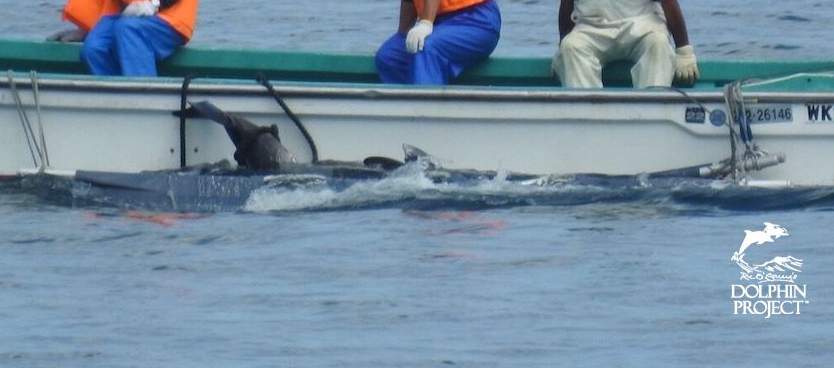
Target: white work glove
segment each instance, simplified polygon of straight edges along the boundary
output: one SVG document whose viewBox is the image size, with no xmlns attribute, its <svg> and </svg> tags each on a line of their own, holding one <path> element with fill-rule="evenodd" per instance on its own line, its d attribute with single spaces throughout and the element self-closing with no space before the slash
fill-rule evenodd
<svg viewBox="0 0 834 368">
<path fill-rule="evenodd" d="M 413 54 L 419 51 L 423 51 L 425 40 L 433 31 L 433 22 L 426 20 L 420 20 L 408 31 L 406 38 L 406 47 L 408 52 Z"/>
<path fill-rule="evenodd" d="M 687 46 L 678 47 L 675 52 L 676 56 L 676 66 L 675 77 L 680 80 L 688 84 L 691 84 L 700 77 L 696 58 L 693 47 L 690 45 L 685 45 Z"/>
<path fill-rule="evenodd" d="M 143 1 L 137 1 L 129 3 L 122 12 L 122 16 L 134 17 L 151 16 L 155 15 L 158 11 L 159 7 L 159 0 L 147 0 Z"/>
</svg>

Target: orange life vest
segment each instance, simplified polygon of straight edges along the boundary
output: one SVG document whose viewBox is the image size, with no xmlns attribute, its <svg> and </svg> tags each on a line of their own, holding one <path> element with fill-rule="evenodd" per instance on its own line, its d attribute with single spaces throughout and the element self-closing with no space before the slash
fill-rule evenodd
<svg viewBox="0 0 834 368">
<path fill-rule="evenodd" d="M 69 0 L 62 13 L 62 19 L 70 21 L 86 31 L 90 31 L 102 16 L 117 14 L 121 12 L 124 3 L 128 3 L 143 0 Z M 172 6 L 160 11 L 158 15 L 184 37 L 189 41 L 192 36 L 195 28 L 198 4 L 199 0 L 181 0 Z"/>
<path fill-rule="evenodd" d="M 488 0 L 440 0 L 437 13 L 438 15 L 447 13 L 463 9 L 468 7 L 474 5 L 487 1 Z M 423 13 L 424 6 L 425 4 L 425 0 L 413 0 L 414 5 L 416 9 L 418 17 Z"/>
</svg>

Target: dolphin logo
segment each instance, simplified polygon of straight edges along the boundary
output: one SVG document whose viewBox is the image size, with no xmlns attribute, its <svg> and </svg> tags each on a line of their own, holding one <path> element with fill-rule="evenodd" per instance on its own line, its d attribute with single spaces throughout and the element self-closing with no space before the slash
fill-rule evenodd
<svg viewBox="0 0 834 368">
<path fill-rule="evenodd" d="M 763 276 L 766 272 L 770 275 L 779 274 L 786 274 L 790 272 L 801 272 L 803 261 L 792 256 L 782 257 L 775 257 L 770 261 L 760 264 L 751 266 L 743 258 L 747 249 L 752 245 L 760 245 L 766 243 L 770 243 L 783 236 L 789 236 L 788 231 L 782 226 L 765 221 L 763 230 L 759 231 L 755 231 L 745 230 L 745 237 L 742 242 L 738 251 L 733 254 L 730 261 L 735 261 L 744 272 L 742 276 L 744 280 L 745 274 L 748 279 L 754 275 Z M 793 279 L 784 279 L 784 281 Z"/>
<path fill-rule="evenodd" d="M 774 242 L 774 239 L 783 236 L 787 236 L 789 235 L 786 229 L 779 225 L 768 222 L 764 222 L 765 228 L 761 231 L 755 231 L 745 230 L 745 237 L 739 249 L 731 258 L 732 261 L 741 261 L 746 249 L 753 244 L 760 245 L 766 242 Z"/>
</svg>

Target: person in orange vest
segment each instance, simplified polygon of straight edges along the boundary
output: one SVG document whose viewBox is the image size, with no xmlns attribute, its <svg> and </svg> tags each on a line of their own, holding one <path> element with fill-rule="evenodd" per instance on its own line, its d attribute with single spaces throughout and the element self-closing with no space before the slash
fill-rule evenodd
<svg viewBox="0 0 834 368">
<path fill-rule="evenodd" d="M 497 45 L 500 36 L 501 16 L 496 0 L 401 0 L 398 32 L 383 43 L 377 52 L 375 59 L 378 74 L 383 83 L 420 84 L 443 85 L 456 77 L 466 68 L 489 57 Z"/>
<path fill-rule="evenodd" d="M 74 23 L 79 29 L 61 32 L 47 39 L 58 41 L 83 41 L 80 57 L 93 75 L 157 76 L 156 62 L 170 56 L 180 47 L 188 42 L 193 35 L 196 19 L 199 0 L 69 0 L 62 13 L 62 19 Z"/>
</svg>

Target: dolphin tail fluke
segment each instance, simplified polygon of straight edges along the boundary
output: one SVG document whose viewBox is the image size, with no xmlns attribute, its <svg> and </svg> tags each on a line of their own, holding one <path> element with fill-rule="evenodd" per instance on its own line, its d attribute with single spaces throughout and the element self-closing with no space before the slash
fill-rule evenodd
<svg viewBox="0 0 834 368">
<path fill-rule="evenodd" d="M 185 111 L 185 115 L 209 119 L 223 126 L 236 149 L 234 157 L 240 166 L 255 170 L 275 170 L 280 169 L 283 163 L 297 162 L 295 158 L 280 142 L 277 125 L 272 125 L 267 127 L 258 125 L 240 116 L 227 113 L 208 101 L 190 102 L 190 108 Z"/>
<path fill-rule="evenodd" d="M 190 107 L 183 111 L 180 110 L 172 111 L 172 115 L 177 116 L 175 117 L 196 118 L 201 118 L 206 117 L 193 107 Z"/>
<path fill-rule="evenodd" d="M 214 105 L 207 101 L 194 102 L 189 102 L 190 106 L 184 112 L 180 110 L 173 111 L 172 114 L 177 117 L 196 118 L 208 118 L 216 121 L 218 119 L 222 120 L 224 113 Z"/>
<path fill-rule="evenodd" d="M 196 116 L 207 118 L 214 121 L 219 123 L 225 126 L 229 123 L 229 119 L 228 115 L 223 111 L 208 101 L 201 101 L 194 103 L 190 103 L 191 107 L 186 111 L 190 110 L 194 110 L 198 115 Z"/>
<path fill-rule="evenodd" d="M 191 107 L 186 110 L 186 117 L 197 117 L 209 119 L 222 125 L 226 130 L 233 143 L 238 146 L 246 142 L 249 135 L 258 136 L 263 130 L 259 126 L 242 117 L 227 113 L 208 101 L 190 102 Z M 273 132 L 273 136 L 278 140 L 277 126 L 274 128 L 270 127 L 268 131 Z M 253 134 L 246 134 L 250 132 Z"/>
<path fill-rule="evenodd" d="M 181 111 L 174 111 L 173 115 L 180 117 L 193 118 L 206 118 L 216 122 L 228 129 L 234 129 L 237 117 L 230 115 L 208 101 L 202 101 L 198 102 L 190 102 L 190 107 L 183 112 Z M 238 118 L 238 119 L 245 120 L 245 119 Z M 244 124 L 250 123 L 248 121 Z"/>
</svg>

